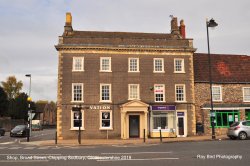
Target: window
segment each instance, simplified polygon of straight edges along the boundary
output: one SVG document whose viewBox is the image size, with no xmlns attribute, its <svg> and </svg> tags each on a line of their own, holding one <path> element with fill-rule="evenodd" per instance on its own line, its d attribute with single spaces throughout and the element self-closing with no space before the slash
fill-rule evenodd
<svg viewBox="0 0 250 166">
<path fill-rule="evenodd" d="M 152 127 L 152 131 L 157 131 L 157 133 L 160 129 L 164 131 L 168 131 L 172 129 L 175 129 L 175 112 L 171 111 L 152 111 L 151 114 L 152 124 L 151 129 Z"/>
<path fill-rule="evenodd" d="M 73 57 L 73 71 L 84 71 L 84 57 Z"/>
<path fill-rule="evenodd" d="M 129 58 L 129 70 L 127 71 L 132 72 L 139 72 L 139 58 Z"/>
<path fill-rule="evenodd" d="M 213 101 L 222 101 L 222 97 L 221 86 L 212 86 L 212 95 Z"/>
<path fill-rule="evenodd" d="M 111 72 L 111 57 L 101 57 L 100 60 L 100 71 L 103 72 Z"/>
<path fill-rule="evenodd" d="M 164 59 L 162 58 L 154 58 L 154 72 L 164 72 Z"/>
<path fill-rule="evenodd" d="M 100 102 L 111 102 L 111 84 L 101 84 L 100 87 Z"/>
<path fill-rule="evenodd" d="M 243 101 L 246 102 L 250 102 L 250 87 L 243 87 Z"/>
<path fill-rule="evenodd" d="M 154 88 L 155 102 L 165 102 L 165 85 L 163 84 L 156 84 L 155 83 Z"/>
<path fill-rule="evenodd" d="M 129 94 L 128 97 L 129 95 L 129 100 L 138 99 L 140 99 L 140 93 L 139 84 L 129 84 L 128 88 L 129 86 Z"/>
<path fill-rule="evenodd" d="M 112 111 L 110 110 L 111 111 L 105 110 L 100 110 L 100 130 L 102 129 L 106 130 L 108 129 L 112 129 Z"/>
<path fill-rule="evenodd" d="M 71 111 L 71 130 L 79 130 L 79 126 L 80 124 L 80 129 L 83 130 L 84 130 L 84 112 L 82 109 L 79 115 L 79 111 Z"/>
<path fill-rule="evenodd" d="M 174 72 L 177 73 L 185 73 L 184 66 L 184 59 L 174 59 Z"/>
<path fill-rule="evenodd" d="M 235 122 L 236 122 L 240 121 L 239 111 L 237 110 L 230 110 L 232 111 L 228 110 L 224 111 L 225 110 L 220 110 L 215 111 L 215 127 L 228 127 Z M 210 122 L 212 122 L 212 118 L 210 116 Z M 211 126 L 210 127 L 213 125 L 211 124 L 210 124 Z"/>
<path fill-rule="evenodd" d="M 186 100 L 185 89 L 185 85 L 175 85 L 175 91 L 176 99 L 174 99 L 178 102 L 182 101 L 185 102 Z"/>
<path fill-rule="evenodd" d="M 83 102 L 83 84 L 81 83 L 73 83 L 72 86 L 72 101 L 75 102 Z"/>
</svg>

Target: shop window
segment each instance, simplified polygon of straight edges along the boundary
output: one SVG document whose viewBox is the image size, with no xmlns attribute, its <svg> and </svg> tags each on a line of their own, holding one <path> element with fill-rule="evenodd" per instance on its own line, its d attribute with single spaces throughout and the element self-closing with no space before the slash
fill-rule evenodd
<svg viewBox="0 0 250 166">
<path fill-rule="evenodd" d="M 72 71 L 84 71 L 84 57 L 73 57 L 73 64 Z"/>
<path fill-rule="evenodd" d="M 100 130 L 105 129 L 103 130 L 112 129 L 112 111 L 102 110 L 100 112 Z"/>
<path fill-rule="evenodd" d="M 83 130 L 84 128 L 84 119 L 83 121 L 84 117 L 84 114 L 83 109 L 81 112 L 77 111 L 71 111 L 71 130 L 79 130 L 79 125 L 80 127 L 80 129 Z"/>
<path fill-rule="evenodd" d="M 111 102 L 111 84 L 100 84 L 100 102 Z"/>
<path fill-rule="evenodd" d="M 230 111 L 226 111 L 220 110 L 222 111 L 215 111 L 215 127 L 228 127 L 235 122 L 237 122 L 241 119 L 238 118 L 240 118 L 239 111 L 234 111 L 236 110 Z M 212 122 L 212 118 L 210 116 L 210 122 Z M 211 124 L 210 124 L 211 126 L 213 125 Z"/>
<path fill-rule="evenodd" d="M 174 112 L 158 111 L 152 111 L 151 115 L 152 125 L 151 127 L 153 131 L 159 131 L 160 129 L 164 131 L 164 130 L 168 131 L 175 128 L 175 117 Z"/>
</svg>

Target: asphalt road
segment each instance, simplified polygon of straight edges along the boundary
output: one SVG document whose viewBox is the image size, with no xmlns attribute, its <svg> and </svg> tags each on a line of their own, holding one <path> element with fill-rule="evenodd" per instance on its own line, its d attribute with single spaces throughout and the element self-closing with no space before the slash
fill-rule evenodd
<svg viewBox="0 0 250 166">
<path fill-rule="evenodd" d="M 37 166 L 48 165 L 58 165 L 62 166 L 75 165 L 100 165 L 115 166 L 119 165 L 124 166 L 141 165 L 145 166 L 176 165 L 180 165 L 215 166 L 247 166 L 250 162 L 250 140 L 243 141 L 237 140 L 234 141 L 230 140 L 224 140 L 220 141 L 187 142 L 181 142 L 157 144 L 124 145 L 94 146 L 44 146 L 28 145 L 21 142 L 21 143 L 16 142 L 12 144 L 0 144 L 0 165 L 27 165 L 27 166 L 36 164 Z"/>
</svg>

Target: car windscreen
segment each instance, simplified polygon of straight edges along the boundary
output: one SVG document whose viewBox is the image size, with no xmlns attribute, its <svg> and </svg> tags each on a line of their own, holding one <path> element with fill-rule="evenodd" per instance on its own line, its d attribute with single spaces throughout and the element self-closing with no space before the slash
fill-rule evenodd
<svg viewBox="0 0 250 166">
<path fill-rule="evenodd" d="M 24 129 L 26 127 L 23 125 L 18 125 L 20 126 L 17 126 L 13 129 Z"/>
</svg>

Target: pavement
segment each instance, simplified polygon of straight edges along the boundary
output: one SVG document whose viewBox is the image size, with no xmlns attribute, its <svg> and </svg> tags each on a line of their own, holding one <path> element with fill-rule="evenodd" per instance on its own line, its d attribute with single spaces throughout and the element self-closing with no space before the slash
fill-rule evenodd
<svg viewBox="0 0 250 166">
<path fill-rule="evenodd" d="M 159 138 L 148 138 L 144 143 L 144 140 L 142 139 L 82 139 L 81 142 L 80 146 L 90 145 L 129 145 L 134 144 L 138 145 L 149 144 L 171 143 L 176 142 L 186 142 L 205 141 L 214 141 L 211 137 L 211 135 L 208 135 L 204 136 L 191 136 L 187 137 L 167 138 L 162 138 L 162 143 Z M 55 142 L 55 140 L 34 141 L 33 142 L 31 137 L 30 142 L 21 142 L 21 144 L 36 145 L 49 146 L 56 145 Z M 57 145 L 58 145 L 79 146 L 78 140 L 77 138 L 75 139 L 59 140 L 57 141 Z M 216 139 L 214 140 L 225 140 L 229 138 L 225 135 L 219 135 L 221 136 L 216 136 Z"/>
</svg>

